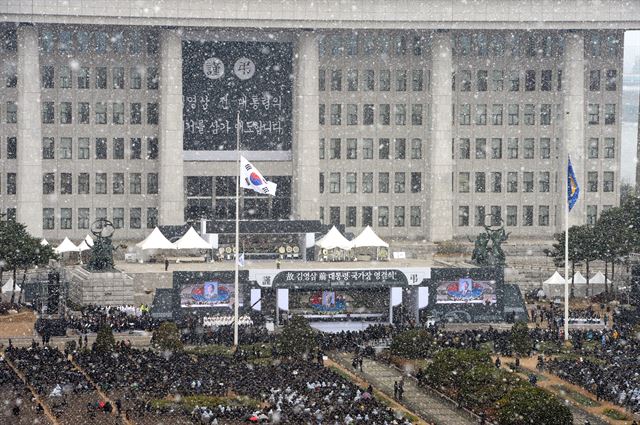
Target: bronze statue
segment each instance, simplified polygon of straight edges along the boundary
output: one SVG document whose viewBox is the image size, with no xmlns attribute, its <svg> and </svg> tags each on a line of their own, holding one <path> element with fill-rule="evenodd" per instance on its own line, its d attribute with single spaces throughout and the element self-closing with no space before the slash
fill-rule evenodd
<svg viewBox="0 0 640 425">
<path fill-rule="evenodd" d="M 112 243 L 112 238 L 114 231 L 114 226 L 108 219 L 98 219 L 91 225 L 91 231 L 95 238 L 90 257 L 87 269 L 93 271 L 109 271 L 114 269 L 113 252 L 115 249 Z"/>
<path fill-rule="evenodd" d="M 475 241 L 475 245 L 472 255 L 472 260 L 476 265 L 483 266 L 503 266 L 505 263 L 505 253 L 500 245 L 508 239 L 509 234 L 505 232 L 502 220 L 501 218 L 498 229 L 488 225 L 484 225 L 485 232 L 478 235 Z M 491 246 L 489 250 L 489 242 L 491 242 Z"/>
</svg>

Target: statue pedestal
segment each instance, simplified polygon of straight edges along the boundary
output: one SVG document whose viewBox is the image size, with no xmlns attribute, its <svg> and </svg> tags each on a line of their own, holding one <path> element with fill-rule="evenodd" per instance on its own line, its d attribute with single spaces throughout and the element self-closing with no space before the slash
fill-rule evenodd
<svg viewBox="0 0 640 425">
<path fill-rule="evenodd" d="M 133 279 L 128 275 L 119 271 L 101 272 L 91 272 L 82 267 L 77 267 L 70 271 L 69 288 L 69 297 L 71 301 L 83 305 L 93 304 L 105 306 L 128 305 L 134 305 Z"/>
</svg>

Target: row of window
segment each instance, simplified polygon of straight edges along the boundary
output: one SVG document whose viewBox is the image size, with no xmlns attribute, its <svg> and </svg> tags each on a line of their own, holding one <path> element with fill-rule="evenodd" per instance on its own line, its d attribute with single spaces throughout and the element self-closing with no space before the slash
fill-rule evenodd
<svg viewBox="0 0 640 425">
<path fill-rule="evenodd" d="M 346 125 L 374 125 L 375 112 L 376 106 L 373 104 L 362 104 L 362 119 L 359 118 L 358 108 L 358 104 L 346 104 Z M 406 104 L 394 104 L 394 125 L 401 126 L 407 125 L 407 120 L 408 108 Z M 411 114 L 410 121 L 410 125 L 419 126 L 423 124 L 423 104 L 409 104 Z M 343 125 L 343 104 L 330 104 L 330 125 Z M 391 104 L 378 104 L 379 117 L 377 125 L 391 125 Z M 326 125 L 326 111 L 325 104 L 319 104 L 319 125 Z"/>
<path fill-rule="evenodd" d="M 60 173 L 59 189 L 59 193 L 63 195 L 71 195 L 74 193 L 73 188 L 73 177 L 72 173 Z M 141 173 L 128 173 L 129 185 L 129 189 L 128 194 L 143 194 L 142 183 L 143 178 Z M 107 194 L 108 182 L 108 173 L 95 173 L 94 182 L 94 194 Z M 117 195 L 121 195 L 125 194 L 125 173 L 112 173 L 112 194 Z M 56 193 L 56 173 L 43 173 L 43 194 L 47 195 Z M 77 173 L 77 194 L 90 194 L 90 173 Z M 148 173 L 146 176 L 146 194 L 158 194 L 158 173 Z"/>
<path fill-rule="evenodd" d="M 599 104 L 593 104 L 588 104 L 587 113 L 588 114 L 587 118 L 588 124 L 592 125 L 596 125 L 600 124 L 600 114 L 601 108 Z M 604 125 L 612 125 L 616 123 L 616 104 L 604 104 Z"/>
<path fill-rule="evenodd" d="M 502 210 L 502 206 L 490 206 L 488 214 L 486 206 L 475 206 L 474 215 L 474 226 L 484 226 L 488 224 L 494 226 L 501 225 L 503 221 Z M 534 205 L 524 205 L 520 208 L 522 213 L 521 220 L 521 226 L 529 227 L 534 225 Z M 506 226 L 518 227 L 518 206 L 510 205 L 506 207 L 506 216 L 504 222 Z M 538 205 L 537 226 L 549 226 L 550 209 L 548 205 Z M 470 225 L 470 206 L 458 206 L 458 227 L 466 227 Z"/>
<path fill-rule="evenodd" d="M 458 86 L 460 92 L 486 92 L 490 90 L 497 92 L 505 91 L 514 92 L 518 92 L 523 89 L 527 92 L 539 90 L 543 92 L 549 92 L 554 91 L 553 70 L 547 69 L 539 71 L 540 75 L 538 84 L 538 70 L 524 70 L 524 84 L 521 84 L 523 77 L 521 70 L 509 70 L 505 72 L 504 70 L 492 70 L 489 75 L 489 70 L 483 69 L 473 72 L 467 69 L 462 69 L 452 74 L 452 90 L 456 92 L 456 86 Z M 557 70 L 555 82 L 555 91 L 562 91 L 562 70 Z M 616 90 L 616 78 L 612 80 L 613 90 Z M 475 79 L 475 86 L 473 83 Z"/>
<path fill-rule="evenodd" d="M 402 160 L 407 158 L 407 139 L 403 138 L 397 138 L 393 139 L 385 138 L 378 139 L 378 146 L 375 150 L 378 154 L 378 159 L 390 159 L 391 140 L 393 140 L 394 155 L 394 159 Z M 329 141 L 329 159 L 342 159 L 342 139 L 338 138 L 331 138 Z M 364 138 L 361 140 L 362 154 L 362 159 L 374 159 L 374 138 Z M 354 160 L 358 158 L 358 139 L 354 138 L 346 138 L 346 159 Z M 410 141 L 410 159 L 422 159 L 422 139 L 413 137 Z M 326 153 L 325 138 L 319 139 L 319 159 L 326 159 Z"/>
<path fill-rule="evenodd" d="M 453 48 L 454 54 L 462 56 L 471 56 L 486 57 L 490 56 L 501 57 L 507 54 L 512 57 L 556 57 L 562 55 L 564 51 L 564 38 L 559 34 L 555 33 L 534 33 L 528 32 L 524 33 L 510 32 L 506 33 L 502 32 L 485 33 L 481 32 L 475 32 L 471 33 L 460 33 L 455 36 Z"/>
<path fill-rule="evenodd" d="M 330 56 L 336 57 L 345 56 L 357 56 L 360 52 L 365 56 L 369 56 L 378 55 L 387 56 L 393 53 L 397 56 L 404 56 L 411 53 L 414 56 L 421 56 L 424 48 L 427 44 L 427 39 L 419 35 L 403 34 L 398 34 L 394 35 L 386 33 L 345 33 L 341 34 L 333 34 L 320 37 L 318 41 L 319 57 Z"/>
<path fill-rule="evenodd" d="M 536 138 L 523 138 L 511 137 L 506 139 L 506 159 L 534 159 L 536 150 Z M 502 138 L 477 138 L 474 140 L 475 150 L 474 158 L 479 160 L 484 159 L 503 159 L 503 147 L 504 143 Z M 538 155 L 540 159 L 550 159 L 551 155 L 551 138 L 539 138 L 537 145 Z M 603 137 L 602 156 L 605 159 L 615 159 L 615 138 L 611 137 Z M 458 159 L 471 159 L 471 138 L 460 138 L 458 141 Z M 600 156 L 600 138 L 589 138 L 587 150 L 589 159 L 598 159 Z M 556 139 L 556 145 L 560 142 Z"/>
<path fill-rule="evenodd" d="M 377 210 L 377 227 L 389 227 L 390 213 L 390 206 L 376 206 L 378 207 L 365 206 L 361 207 L 360 224 L 358 224 L 358 208 L 354 206 L 349 206 L 345 207 L 345 220 L 342 222 L 341 207 L 335 206 L 329 207 L 329 214 L 328 219 L 330 224 L 337 225 L 345 223 L 347 227 L 358 227 L 373 226 L 373 211 Z M 393 206 L 393 227 L 406 227 L 406 220 L 407 208 L 409 213 L 409 226 L 414 227 L 420 227 L 422 221 L 421 210 L 421 206 L 412 206 L 408 207 L 402 206 Z M 325 224 L 325 207 L 320 207 L 319 213 L 321 222 Z"/>
<path fill-rule="evenodd" d="M 521 106 L 520 104 L 507 104 L 507 124 L 511 126 L 521 124 L 521 109 L 522 111 L 522 125 L 536 125 L 536 118 L 539 109 L 539 125 L 552 125 L 552 104 L 540 104 L 539 106 L 534 104 L 526 104 Z M 488 117 L 488 104 L 475 104 L 475 108 L 473 116 L 473 123 L 476 125 L 487 125 L 489 117 L 491 125 L 503 126 L 504 104 L 491 104 L 491 116 Z M 460 104 L 458 107 L 458 124 L 467 126 L 472 124 L 472 104 Z M 452 119 L 454 125 L 456 117 L 455 110 L 456 105 L 452 105 Z"/>
<path fill-rule="evenodd" d="M 471 177 L 473 173 L 475 193 L 484 193 L 488 191 L 495 193 L 501 193 L 503 185 L 503 174 L 506 174 L 506 192 L 513 193 L 518 192 L 518 180 L 519 172 L 473 172 L 458 172 L 458 193 L 470 193 Z M 538 191 L 543 193 L 550 192 L 550 172 L 541 170 L 538 174 Z M 614 192 L 614 172 L 608 171 L 602 172 L 602 192 Z M 525 172 L 522 172 L 522 192 L 534 192 L 534 172 Z M 598 192 L 598 172 L 587 172 L 587 192 Z M 490 179 L 487 183 L 487 177 Z"/>
<path fill-rule="evenodd" d="M 57 218 L 55 208 L 43 208 L 43 230 L 52 230 L 56 228 L 56 217 L 59 222 L 59 228 L 64 230 L 73 229 L 73 208 L 60 208 Z M 77 208 L 77 216 L 76 229 L 89 229 L 91 221 L 90 208 Z M 142 229 L 142 213 L 143 209 L 138 207 L 129 208 L 129 229 Z M 112 213 L 110 220 L 113 224 L 114 228 L 118 229 L 125 228 L 125 208 L 120 207 L 116 207 L 112 209 Z M 158 221 L 158 209 L 154 207 L 146 208 L 146 228 L 151 229 L 156 228 Z M 95 208 L 94 220 L 108 218 L 108 208 Z"/>
<path fill-rule="evenodd" d="M 88 31 L 79 29 L 69 30 L 65 29 L 60 31 L 48 30 L 42 31 L 40 35 L 40 50 L 44 53 L 52 53 L 56 50 L 61 53 L 68 54 L 73 52 L 80 53 L 97 53 L 101 54 L 111 52 L 122 54 L 126 53 L 133 54 L 139 54 L 146 51 L 149 54 L 156 54 L 159 50 L 159 39 L 157 33 L 134 31 L 126 32 L 117 30 L 112 33 L 105 31 Z"/>
<path fill-rule="evenodd" d="M 111 124 L 121 125 L 125 124 L 125 102 L 112 102 L 109 109 L 107 102 L 96 102 L 94 109 L 94 124 L 108 124 L 108 111 L 110 108 L 112 117 Z M 159 114 L 158 103 L 147 103 L 145 108 L 142 103 L 129 103 L 129 124 L 143 124 L 143 112 L 146 112 L 146 124 L 151 125 L 157 125 L 159 121 Z M 89 102 L 78 102 L 77 111 L 76 124 L 91 124 L 91 106 Z M 73 109 L 72 102 L 60 102 L 59 109 L 59 124 L 73 124 Z M 51 101 L 44 101 L 42 104 L 42 124 L 55 124 L 55 102 Z"/>
<path fill-rule="evenodd" d="M 406 174 L 410 175 L 409 179 L 410 189 L 411 193 L 420 193 L 422 190 L 422 172 L 416 172 L 406 173 L 404 172 L 393 172 L 394 179 L 393 182 L 393 193 L 405 193 L 407 181 Z M 345 173 L 345 193 L 357 193 L 358 181 L 358 173 L 354 172 Z M 329 172 L 329 193 L 341 193 L 341 172 Z M 374 172 L 362 172 L 362 193 L 373 193 L 374 189 Z M 390 189 L 390 172 L 378 172 L 378 193 L 389 193 Z M 321 194 L 325 192 L 325 173 L 321 172 L 319 175 L 319 191 Z"/>
<path fill-rule="evenodd" d="M 73 154 L 74 147 L 73 138 L 69 137 L 61 137 L 59 140 L 58 159 L 74 159 Z M 75 146 L 76 152 L 76 159 L 91 159 L 91 147 L 90 138 L 86 137 L 79 137 Z M 126 156 L 131 160 L 141 159 L 142 155 L 142 139 L 138 137 L 134 138 L 130 138 L 128 151 Z M 42 143 L 42 159 L 56 159 L 55 137 L 44 137 Z M 112 138 L 111 159 L 125 159 L 125 137 Z M 95 159 L 103 160 L 108 158 L 108 147 L 107 138 L 96 138 L 94 147 Z M 146 154 L 145 159 L 152 160 L 158 159 L 158 151 L 159 153 L 158 140 L 156 137 L 146 137 Z"/>
<path fill-rule="evenodd" d="M 73 88 L 74 74 L 76 75 L 76 89 L 90 89 L 92 79 L 94 89 L 122 89 L 126 88 L 125 77 L 128 73 L 129 89 L 142 89 L 143 85 L 143 80 L 146 79 L 146 88 L 150 90 L 157 90 L 159 87 L 159 72 L 157 67 L 149 67 L 137 66 L 131 67 L 127 73 L 125 67 L 115 67 L 111 68 L 111 85 L 108 84 L 109 79 L 108 74 L 109 74 L 108 67 L 102 66 L 95 67 L 93 73 L 90 67 L 81 66 L 76 68 L 66 65 L 59 67 L 58 71 L 59 77 L 58 87 L 62 89 L 69 89 Z M 46 65 L 41 67 L 41 87 L 45 89 L 52 89 L 56 87 L 55 66 L 51 65 Z"/>
<path fill-rule="evenodd" d="M 408 91 L 408 81 L 410 77 L 411 91 L 416 92 L 423 91 L 425 87 L 429 87 L 430 74 L 429 70 L 418 69 L 414 69 L 410 71 L 403 69 L 398 69 L 394 71 L 394 90 L 397 92 L 404 92 Z M 345 90 L 350 92 L 359 90 L 366 91 L 374 91 L 376 86 L 376 71 L 372 69 L 365 69 L 360 72 L 357 68 L 346 69 L 346 81 Z M 337 69 L 327 70 L 321 67 L 319 70 L 319 91 L 327 91 L 327 75 L 330 71 L 329 87 L 331 91 L 343 91 L 343 69 Z M 378 90 L 384 92 L 391 91 L 392 83 L 392 71 L 388 69 L 377 70 L 378 74 Z"/>
</svg>

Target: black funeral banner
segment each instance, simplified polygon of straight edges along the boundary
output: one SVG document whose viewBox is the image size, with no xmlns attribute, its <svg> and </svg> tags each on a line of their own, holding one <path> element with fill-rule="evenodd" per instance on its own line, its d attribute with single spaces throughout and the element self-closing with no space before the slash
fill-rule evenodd
<svg viewBox="0 0 640 425">
<path fill-rule="evenodd" d="M 241 131 L 241 150 L 265 151 L 269 150 L 286 151 L 291 149 L 292 127 L 292 43 L 261 42 L 199 41 L 184 41 L 183 46 L 183 111 L 184 131 L 183 140 L 184 150 L 236 150 L 236 130 Z M 240 115 L 240 125 L 236 124 L 238 111 Z"/>
</svg>

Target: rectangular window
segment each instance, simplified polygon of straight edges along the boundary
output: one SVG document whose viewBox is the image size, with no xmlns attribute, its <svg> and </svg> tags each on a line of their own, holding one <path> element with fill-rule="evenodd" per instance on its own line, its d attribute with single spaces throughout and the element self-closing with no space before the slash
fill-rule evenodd
<svg viewBox="0 0 640 425">
<path fill-rule="evenodd" d="M 423 91 L 424 81 L 423 83 L 424 78 L 424 74 L 423 70 L 419 69 L 419 70 L 414 69 L 412 72 L 412 91 Z"/>
<path fill-rule="evenodd" d="M 95 214 L 96 220 L 103 219 L 107 219 L 107 208 L 96 208 L 95 210 Z"/>
<path fill-rule="evenodd" d="M 508 138 L 508 158 L 511 159 L 517 159 L 518 157 L 518 138 Z"/>
<path fill-rule="evenodd" d="M 61 208 L 60 211 L 61 212 L 60 219 L 60 228 L 63 229 L 71 229 L 72 227 L 72 209 L 70 208 Z"/>
<path fill-rule="evenodd" d="M 378 192 L 381 193 L 389 193 L 389 173 L 385 172 L 381 172 L 379 173 L 378 174 Z"/>
<path fill-rule="evenodd" d="M 466 138 L 463 138 L 459 139 L 459 159 L 470 159 L 470 139 Z"/>
<path fill-rule="evenodd" d="M 551 91 L 552 89 L 552 70 L 542 70 L 541 73 L 541 91 Z"/>
<path fill-rule="evenodd" d="M 158 194 L 158 174 L 156 173 L 148 173 L 147 176 L 147 194 Z"/>
<path fill-rule="evenodd" d="M 546 171 L 544 171 L 539 173 L 539 191 L 544 193 L 549 192 L 550 188 L 550 172 Z"/>
<path fill-rule="evenodd" d="M 379 124 L 382 125 L 390 125 L 390 105 L 388 104 L 380 104 L 379 107 Z"/>
<path fill-rule="evenodd" d="M 114 138 L 113 141 L 113 159 L 124 159 L 124 138 Z"/>
<path fill-rule="evenodd" d="M 403 172 L 395 172 L 394 179 L 394 193 L 405 193 L 405 173 Z"/>
<path fill-rule="evenodd" d="M 379 159 L 389 159 L 389 150 L 390 152 L 389 139 L 387 138 L 382 138 L 380 139 L 379 140 L 379 147 L 378 151 L 379 155 Z"/>
<path fill-rule="evenodd" d="M 470 125 L 471 121 L 471 111 L 470 104 L 462 104 L 460 105 L 459 116 L 459 124 L 462 125 Z"/>
<path fill-rule="evenodd" d="M 414 193 L 420 193 L 422 190 L 422 173 L 420 172 L 411 172 L 410 179 L 411 177 L 411 192 Z"/>
<path fill-rule="evenodd" d="M 526 159 L 533 159 L 535 156 L 535 139 L 531 138 L 525 138 L 523 142 L 523 158 Z"/>
<path fill-rule="evenodd" d="M 62 195 L 69 194 L 73 194 L 72 185 L 72 174 L 70 173 L 61 173 L 60 176 L 60 192 Z"/>
<path fill-rule="evenodd" d="M 357 159 L 357 150 L 358 152 L 357 145 L 357 139 L 353 138 L 348 138 L 347 141 L 347 159 Z"/>
<path fill-rule="evenodd" d="M 395 206 L 394 209 L 394 227 L 404 227 L 405 225 L 405 207 L 403 206 Z"/>
<path fill-rule="evenodd" d="M 378 207 L 378 226 L 381 227 L 388 227 L 389 223 L 389 208 L 386 206 L 382 206 Z"/>
<path fill-rule="evenodd" d="M 500 226 L 502 223 L 502 218 L 501 207 L 499 206 L 491 206 L 491 211 L 490 222 L 491 226 Z"/>
<path fill-rule="evenodd" d="M 43 175 L 43 194 L 48 195 L 46 194 L 51 194 L 55 193 L 55 174 L 53 173 L 46 173 L 44 174 Z"/>
<path fill-rule="evenodd" d="M 597 192 L 598 190 L 598 172 L 588 172 L 587 175 L 587 192 Z"/>
<path fill-rule="evenodd" d="M 89 138 L 83 138 L 78 138 L 78 159 L 89 159 L 90 157 L 90 142 Z"/>
<path fill-rule="evenodd" d="M 485 173 L 483 172 L 476 172 L 475 175 L 475 192 L 478 193 L 485 193 L 486 189 L 486 184 Z"/>
<path fill-rule="evenodd" d="M 72 88 L 72 75 L 71 68 L 68 66 L 62 66 L 60 69 L 60 88 L 67 89 Z"/>
<path fill-rule="evenodd" d="M 458 175 L 458 183 L 459 193 L 469 193 L 470 189 L 470 173 L 468 172 L 459 172 Z"/>
<path fill-rule="evenodd" d="M 148 229 L 152 229 L 156 227 L 157 226 L 158 216 L 158 212 L 157 208 L 147 208 L 147 227 Z"/>
<path fill-rule="evenodd" d="M 505 207 L 507 208 L 506 225 L 509 226 L 517 226 L 517 206 L 511 206 L 513 205 Z"/>
<path fill-rule="evenodd" d="M 493 70 L 492 73 L 492 90 L 495 91 L 503 91 L 504 85 L 504 74 L 503 70 Z"/>
<path fill-rule="evenodd" d="M 363 139 L 363 159 L 373 159 L 373 150 L 374 152 L 373 145 L 373 139 L 368 138 L 364 138 L 366 139 Z"/>
<path fill-rule="evenodd" d="M 330 154 L 329 159 L 340 159 L 341 157 L 341 139 L 337 138 L 331 138 L 330 141 Z"/>
<path fill-rule="evenodd" d="M 340 193 L 340 173 L 333 172 L 329 174 L 329 189 L 330 193 Z"/>
<path fill-rule="evenodd" d="M 319 175 L 319 193 L 322 194 L 324 193 L 325 189 L 325 184 L 324 173 L 320 172 Z"/>
<path fill-rule="evenodd" d="M 154 160 L 158 159 L 158 154 L 159 150 L 158 145 L 158 139 L 154 137 L 151 137 L 147 138 L 147 154 L 146 159 L 150 160 Z"/>
<path fill-rule="evenodd" d="M 603 192 L 614 192 L 614 172 L 605 171 L 604 173 L 603 171 Z"/>
<path fill-rule="evenodd" d="M 325 158 L 325 140 L 324 138 L 320 138 L 319 141 L 319 158 L 320 160 L 324 160 Z"/>
<path fill-rule="evenodd" d="M 105 67 L 96 67 L 96 73 L 95 88 L 98 89 L 106 89 L 107 87 L 107 68 Z"/>
<path fill-rule="evenodd" d="M 139 138 L 131 138 L 130 141 L 131 145 L 130 146 L 130 159 L 141 159 L 141 149 L 142 151 L 141 144 L 141 139 Z"/>
<path fill-rule="evenodd" d="M 502 192 L 502 173 L 500 172 L 492 172 L 491 175 L 491 183 L 492 187 L 491 188 L 493 193 L 498 193 Z"/>
<path fill-rule="evenodd" d="M 475 140 L 475 158 L 478 159 L 486 159 L 486 139 L 484 138 L 478 138 L 476 139 Z"/>
<path fill-rule="evenodd" d="M 520 81 L 519 72 L 516 70 L 511 70 L 509 73 L 509 91 L 514 92 L 516 92 L 520 90 Z"/>
<path fill-rule="evenodd" d="M 54 138 L 50 137 L 44 137 L 43 139 L 42 152 L 42 159 L 54 159 L 55 157 L 55 143 Z"/>
<path fill-rule="evenodd" d="M 541 226 L 549 226 L 549 206 L 544 205 L 540 205 L 542 206 L 539 206 L 538 225 Z"/>
<path fill-rule="evenodd" d="M 411 206 L 410 209 L 410 226 L 415 227 L 417 227 L 421 226 L 421 207 L 419 206 Z"/>
<path fill-rule="evenodd" d="M 348 104 L 347 107 L 347 125 L 357 125 L 358 123 L 358 114 L 357 110 L 358 106 L 357 104 Z"/>
<path fill-rule="evenodd" d="M 518 173 L 516 172 L 508 172 L 507 175 L 507 192 L 512 193 L 514 193 L 518 191 Z"/>
<path fill-rule="evenodd" d="M 325 125 L 325 104 L 319 104 L 319 125 Z"/>
<path fill-rule="evenodd" d="M 525 104 L 524 111 L 524 125 L 535 125 L 535 115 L 536 117 L 535 109 L 535 105 L 531 104 Z"/>
<path fill-rule="evenodd" d="M 78 217 L 77 228 L 80 229 L 89 229 L 90 221 L 90 212 L 89 208 L 78 208 Z"/>
<path fill-rule="evenodd" d="M 142 114 L 141 103 L 131 103 L 130 106 L 130 124 L 141 124 L 142 120 Z"/>
<path fill-rule="evenodd" d="M 124 194 L 124 173 L 113 173 L 112 189 L 112 193 L 115 194 Z"/>
<path fill-rule="evenodd" d="M 7 191 L 7 195 L 14 195 L 16 194 L 17 184 L 17 177 L 16 173 L 7 173 L 7 185 L 6 189 Z"/>
<path fill-rule="evenodd" d="M 372 104 L 364 104 L 363 107 L 363 125 L 373 125 L 374 123 L 374 105 Z"/>
<path fill-rule="evenodd" d="M 54 88 L 55 84 L 55 75 L 54 77 L 55 70 L 54 66 L 43 66 L 41 72 L 41 87 L 46 89 L 50 88 Z"/>
<path fill-rule="evenodd" d="M 122 67 L 115 67 L 112 71 L 112 80 L 113 88 L 116 89 L 123 89 L 124 87 L 124 68 Z"/>
<path fill-rule="evenodd" d="M 486 223 L 486 214 L 485 207 L 483 206 L 476 206 L 475 209 L 475 226 L 484 226 Z"/>
<path fill-rule="evenodd" d="M 605 104 L 605 125 L 611 125 L 616 123 L 616 104 Z"/>
<path fill-rule="evenodd" d="M 131 68 L 130 69 L 130 88 L 133 89 L 141 89 L 142 85 L 142 72 L 140 68 L 136 66 Z"/>
<path fill-rule="evenodd" d="M 95 113 L 95 123 L 98 124 L 107 124 L 107 104 L 102 102 L 98 102 L 97 104 L 96 102 Z"/>
<path fill-rule="evenodd" d="M 331 91 L 341 91 L 342 79 L 342 70 L 332 70 L 331 75 Z"/>
<path fill-rule="evenodd" d="M 78 105 L 78 123 L 81 124 L 90 124 L 90 104 L 87 102 L 79 102 Z"/>
<path fill-rule="evenodd" d="M 379 90 L 382 91 L 390 91 L 390 81 L 391 77 L 390 74 L 390 70 L 380 70 L 379 75 Z"/>
<path fill-rule="evenodd" d="M 519 125 L 519 105 L 517 104 L 509 104 L 508 107 L 508 125 Z"/>
<path fill-rule="evenodd" d="M 586 211 L 587 215 L 587 224 L 590 225 L 595 225 L 597 221 L 597 205 L 587 205 Z"/>
<path fill-rule="evenodd" d="M 592 125 L 596 125 L 599 124 L 599 104 L 588 104 L 588 123 Z"/>
<path fill-rule="evenodd" d="M 140 229 L 141 227 L 141 208 L 131 208 L 130 211 L 130 228 L 133 229 Z"/>
<path fill-rule="evenodd" d="M 95 193 L 98 194 L 106 194 L 107 192 L 107 174 L 105 173 L 96 173 L 95 180 Z"/>
<path fill-rule="evenodd" d="M 404 104 L 395 104 L 395 124 L 398 125 L 406 125 L 406 105 Z"/>
<path fill-rule="evenodd" d="M 407 90 L 407 71 L 405 70 L 396 70 L 396 91 L 401 92 L 403 92 Z"/>
<path fill-rule="evenodd" d="M 341 104 L 331 104 L 331 114 L 330 119 L 331 125 L 341 125 Z"/>
<path fill-rule="evenodd" d="M 371 172 L 363 172 L 362 175 L 362 192 L 365 193 L 373 193 L 373 173 Z"/>
<path fill-rule="evenodd" d="M 364 69 L 364 74 L 363 79 L 364 83 L 363 84 L 364 91 L 373 91 L 375 87 L 375 77 L 374 70 L 369 69 L 365 70 Z"/>
<path fill-rule="evenodd" d="M 150 125 L 157 125 L 159 121 L 159 113 L 158 104 L 156 103 L 147 103 L 147 124 Z"/>
<path fill-rule="evenodd" d="M 415 104 L 411 105 L 411 124 L 414 125 L 422 125 L 423 121 L 423 105 L 421 104 Z"/>
<path fill-rule="evenodd" d="M 60 123 L 63 124 L 71 124 L 72 122 L 72 103 L 70 102 L 61 102 L 60 105 Z"/>
<path fill-rule="evenodd" d="M 120 125 L 124 124 L 125 119 L 124 118 L 124 103 L 119 102 L 117 103 L 113 103 L 112 105 L 113 111 L 112 120 L 113 124 L 117 124 Z"/>
<path fill-rule="evenodd" d="M 11 136 L 7 137 L 7 159 L 17 159 L 17 138 L 14 136 Z"/>
<path fill-rule="evenodd" d="M 550 138 L 540 138 L 540 158 L 543 159 L 550 159 L 551 148 L 550 143 Z"/>
<path fill-rule="evenodd" d="M 487 91 L 488 87 L 488 71 L 486 70 L 478 70 L 477 73 L 477 90 L 478 92 L 482 92 Z"/>
<path fill-rule="evenodd" d="M 606 91 L 616 91 L 617 89 L 617 70 L 613 69 L 607 69 L 606 72 L 606 85 L 605 87 Z"/>
<path fill-rule="evenodd" d="M 461 227 L 465 227 L 469 226 L 469 206 L 459 206 L 458 209 L 458 226 Z"/>
<path fill-rule="evenodd" d="M 114 229 L 120 229 L 124 227 L 124 208 L 113 208 L 113 225 Z"/>
<path fill-rule="evenodd" d="M 105 138 L 96 138 L 96 146 L 95 151 L 96 155 L 95 159 L 107 159 L 107 139 Z"/>
<path fill-rule="evenodd" d="M 529 205 L 525 205 L 524 207 L 523 205 L 523 226 L 533 226 L 534 216 L 534 210 L 533 206 Z"/>
<path fill-rule="evenodd" d="M 55 121 L 55 111 L 54 102 L 46 101 L 47 102 L 42 102 L 42 123 L 47 124 L 53 124 Z"/>
<path fill-rule="evenodd" d="M 347 174 L 346 172 L 346 193 L 357 193 L 357 173 L 348 172 Z"/>
<path fill-rule="evenodd" d="M 491 141 L 491 159 L 501 159 L 502 157 L 502 139 L 500 138 L 492 138 Z"/>
<path fill-rule="evenodd" d="M 80 67 L 78 71 L 77 77 L 77 81 L 78 89 L 89 89 L 90 87 L 90 68 L 86 67 Z"/>
<path fill-rule="evenodd" d="M 540 107 L 540 124 L 543 125 L 551 125 L 551 104 L 541 104 Z"/>
<path fill-rule="evenodd" d="M 503 105 L 501 104 L 493 104 L 492 107 L 492 124 L 495 125 L 502 125 L 503 121 Z"/>
<path fill-rule="evenodd" d="M 61 138 L 60 139 L 60 152 L 59 159 L 72 159 L 72 138 L 67 137 L 63 137 Z"/>
<path fill-rule="evenodd" d="M 607 159 L 611 159 L 615 158 L 615 138 L 611 138 L 607 137 L 608 138 L 604 138 L 604 158 Z"/>
<path fill-rule="evenodd" d="M 326 91 L 326 70 L 324 69 L 319 69 L 318 72 L 318 90 L 321 91 Z"/>
<path fill-rule="evenodd" d="M 478 125 L 486 125 L 487 123 L 487 105 L 485 104 L 476 104 L 476 113 L 475 124 Z"/>
<path fill-rule="evenodd" d="M 534 70 L 527 70 L 525 73 L 525 91 L 535 91 L 536 89 L 536 71 Z"/>
<path fill-rule="evenodd" d="M 367 207 L 362 207 L 362 226 L 372 226 L 373 224 L 373 208 L 369 206 Z"/>
<path fill-rule="evenodd" d="M 411 142 L 411 159 L 422 159 L 422 140 L 418 138 L 413 138 Z"/>
<path fill-rule="evenodd" d="M 157 90 L 159 87 L 159 75 L 158 68 L 154 67 L 148 67 L 147 70 L 147 89 L 152 90 Z"/>
<path fill-rule="evenodd" d="M 526 192 L 533 192 L 534 190 L 534 179 L 533 172 L 523 172 L 523 191 Z"/>
<path fill-rule="evenodd" d="M 471 82 L 471 71 L 467 70 L 460 70 L 458 74 L 459 75 L 460 87 L 460 91 L 463 92 L 470 92 L 471 90 L 472 83 Z"/>
<path fill-rule="evenodd" d="M 352 206 L 350 206 L 346 208 L 346 226 L 349 227 L 354 227 L 356 226 L 357 216 L 357 208 Z"/>
<path fill-rule="evenodd" d="M 395 159 L 406 159 L 406 139 L 402 138 L 399 138 L 395 139 Z"/>
<path fill-rule="evenodd" d="M 589 139 L 588 148 L 588 158 L 591 159 L 597 159 L 599 155 L 599 139 L 597 138 L 591 138 Z"/>
<path fill-rule="evenodd" d="M 79 173 L 78 176 L 78 194 L 90 194 L 90 180 L 89 173 Z"/>
<path fill-rule="evenodd" d="M 51 230 L 55 228 L 55 216 L 54 209 L 52 208 L 43 208 L 43 229 L 46 230 Z"/>
<path fill-rule="evenodd" d="M 600 91 L 600 81 L 601 71 L 599 70 L 590 70 L 589 75 L 589 90 L 592 91 Z"/>
</svg>

